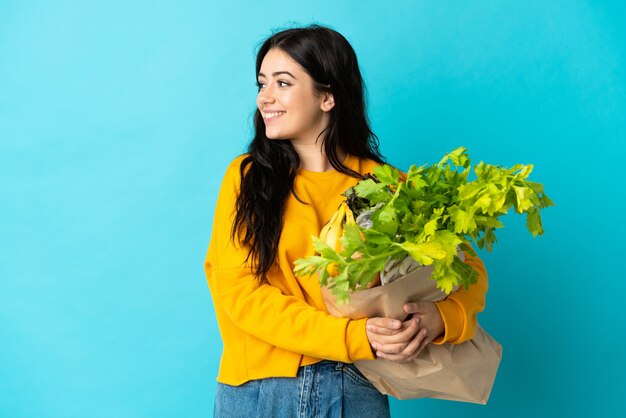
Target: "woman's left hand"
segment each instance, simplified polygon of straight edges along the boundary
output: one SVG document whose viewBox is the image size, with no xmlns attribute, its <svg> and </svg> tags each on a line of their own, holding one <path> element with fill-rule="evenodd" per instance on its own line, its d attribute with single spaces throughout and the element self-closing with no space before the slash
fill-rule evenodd
<svg viewBox="0 0 626 418">
<path fill-rule="evenodd" d="M 420 327 L 426 329 L 426 335 L 427 343 L 421 344 L 419 350 L 415 355 L 416 357 L 424 347 L 443 333 L 445 329 L 443 320 L 438 308 L 434 302 L 423 301 L 423 302 L 406 303 L 403 308 L 404 312 L 413 315 L 413 318 L 419 318 Z"/>
<path fill-rule="evenodd" d="M 422 345 L 427 343 L 426 334 L 426 329 L 420 329 L 419 322 L 419 318 L 409 318 L 402 322 L 389 318 L 374 317 L 367 320 L 366 327 L 367 336 L 371 346 L 378 358 L 383 358 L 391 361 L 400 362 L 410 361 L 415 358 L 421 349 Z"/>
</svg>

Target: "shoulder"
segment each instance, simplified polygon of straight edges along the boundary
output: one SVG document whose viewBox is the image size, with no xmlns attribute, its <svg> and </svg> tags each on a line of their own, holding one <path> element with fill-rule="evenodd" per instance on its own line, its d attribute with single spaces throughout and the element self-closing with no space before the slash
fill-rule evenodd
<svg viewBox="0 0 626 418">
<path fill-rule="evenodd" d="M 354 160 L 354 166 L 349 168 L 354 169 L 362 175 L 369 173 L 373 173 L 373 170 L 377 167 L 383 165 L 383 164 L 368 158 L 364 158 L 360 157 L 352 156 Z"/>
<path fill-rule="evenodd" d="M 220 196 L 224 196 L 231 195 L 236 196 L 239 192 L 241 180 L 241 167 L 243 162 L 248 155 L 249 154 L 241 154 L 230 161 L 223 174 L 220 189 Z"/>
<path fill-rule="evenodd" d="M 239 172 L 242 164 L 245 159 L 249 156 L 249 153 L 244 153 L 232 159 L 228 166 L 227 165 L 226 173 L 233 171 Z"/>
<path fill-rule="evenodd" d="M 233 181 L 237 182 L 240 181 L 241 174 L 241 167 L 243 162 L 250 154 L 246 153 L 235 157 L 231 160 L 226 169 L 223 178 L 224 181 Z"/>
</svg>

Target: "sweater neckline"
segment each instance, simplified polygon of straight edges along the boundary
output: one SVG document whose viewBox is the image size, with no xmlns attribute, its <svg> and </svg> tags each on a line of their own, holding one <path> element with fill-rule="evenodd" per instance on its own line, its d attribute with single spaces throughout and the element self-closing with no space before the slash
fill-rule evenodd
<svg viewBox="0 0 626 418">
<path fill-rule="evenodd" d="M 303 177 L 314 180 L 321 180 L 330 179 L 334 177 L 340 175 L 344 174 L 338 171 L 333 168 L 327 171 L 321 172 L 312 171 L 299 168 L 297 173 Z M 354 158 L 351 154 L 347 154 L 343 162 L 344 165 L 354 170 L 353 164 Z"/>
</svg>

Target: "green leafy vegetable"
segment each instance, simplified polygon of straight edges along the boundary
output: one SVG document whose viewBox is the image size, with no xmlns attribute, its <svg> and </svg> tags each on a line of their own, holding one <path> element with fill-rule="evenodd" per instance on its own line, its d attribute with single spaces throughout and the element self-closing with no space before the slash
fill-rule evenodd
<svg viewBox="0 0 626 418">
<path fill-rule="evenodd" d="M 511 209 L 520 214 L 526 214 L 526 225 L 533 237 L 544 233 L 539 210 L 555 204 L 545 195 L 543 185 L 527 180 L 534 165 L 514 165 L 511 169 L 479 162 L 473 169 L 476 178 L 470 181 L 471 163 L 466 148 L 460 147 L 447 154 L 437 165 L 419 167 L 412 165 L 405 175 L 389 165 L 381 165 L 344 193 L 346 205 L 340 216 L 333 216 L 332 222 L 314 243 L 318 255 L 296 260 L 295 274 L 301 276 L 317 272 L 322 285 L 328 285 L 340 302 L 349 301 L 349 292 L 365 288 L 382 271 L 389 260 L 397 260 L 410 256 L 422 265 L 434 265 L 432 278 L 441 290 L 449 294 L 456 285 L 467 287 L 477 281 L 477 273 L 457 257 L 457 246 L 473 254 L 469 241 L 490 252 L 497 240 L 494 230 L 504 227 L 499 218 Z M 363 214 L 369 215 L 370 226 L 366 227 L 356 224 L 353 218 Z M 334 237 L 325 243 L 329 236 L 337 237 L 337 228 L 343 228 L 339 244 Z M 326 234 L 331 228 L 335 234 Z"/>
</svg>

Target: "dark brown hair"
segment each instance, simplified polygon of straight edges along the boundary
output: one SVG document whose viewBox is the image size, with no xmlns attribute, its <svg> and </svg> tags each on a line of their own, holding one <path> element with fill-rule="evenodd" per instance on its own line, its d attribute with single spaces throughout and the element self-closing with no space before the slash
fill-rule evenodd
<svg viewBox="0 0 626 418">
<path fill-rule="evenodd" d="M 278 48 L 286 53 L 300 65 L 311 77 L 318 92 L 328 91 L 332 92 L 335 104 L 330 113 L 329 125 L 322 133 L 324 150 L 334 170 L 356 177 L 361 175 L 342 164 L 338 154 L 338 149 L 357 157 L 368 158 L 378 162 L 385 161 L 378 149 L 378 137 L 371 131 L 367 116 L 363 82 L 355 52 L 347 40 L 335 30 L 318 25 L 310 25 L 306 27 L 288 29 L 273 34 L 263 42 L 257 53 L 255 79 L 259 73 L 263 59 L 270 49 Z M 254 115 L 255 135 L 248 147 L 248 154 L 243 160 L 241 166 L 241 188 L 236 204 L 236 214 L 231 236 L 248 249 L 247 261 L 251 259 L 251 266 L 256 277 L 263 280 L 275 260 L 282 228 L 285 202 L 290 193 L 300 200 L 294 190 L 294 180 L 301 160 L 289 140 L 268 140 L 265 134 L 265 123 L 258 108 Z"/>
</svg>

